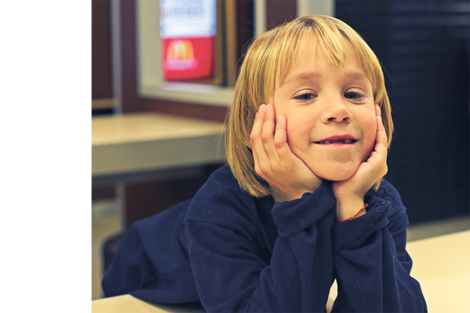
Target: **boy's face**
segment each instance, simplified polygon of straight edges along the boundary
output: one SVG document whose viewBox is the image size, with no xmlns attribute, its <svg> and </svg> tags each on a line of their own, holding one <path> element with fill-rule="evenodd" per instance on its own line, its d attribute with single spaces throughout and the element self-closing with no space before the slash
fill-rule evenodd
<svg viewBox="0 0 470 313">
<path fill-rule="evenodd" d="M 312 52 L 305 49 L 294 56 L 293 62 L 283 82 L 276 88 L 273 101 L 276 111 L 276 121 L 279 114 L 287 117 L 287 140 L 292 152 L 298 157 L 319 177 L 333 181 L 341 181 L 346 180 L 353 176 L 361 163 L 367 159 L 373 148 L 376 138 L 376 118 L 372 86 L 354 52 L 348 53 L 342 70 L 334 66 L 329 65 L 326 57 L 321 48 L 317 48 L 315 61 L 313 61 Z M 352 46 L 349 42 L 349 51 L 354 51 Z"/>
</svg>

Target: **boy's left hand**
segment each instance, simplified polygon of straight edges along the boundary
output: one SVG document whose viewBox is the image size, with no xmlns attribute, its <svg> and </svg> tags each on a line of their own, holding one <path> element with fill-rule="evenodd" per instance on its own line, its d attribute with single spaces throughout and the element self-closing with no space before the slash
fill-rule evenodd
<svg viewBox="0 0 470 313">
<path fill-rule="evenodd" d="M 377 103 L 375 106 L 376 113 L 377 127 L 376 142 L 373 150 L 366 161 L 361 163 L 358 169 L 352 177 L 347 180 L 332 183 L 332 190 L 337 200 L 337 206 L 336 215 L 338 221 L 354 216 L 364 205 L 364 197 L 368 190 L 386 174 L 388 170 L 386 161 L 387 157 L 387 136 L 382 122 L 381 111 Z M 364 210 L 359 216 L 365 214 Z"/>
</svg>

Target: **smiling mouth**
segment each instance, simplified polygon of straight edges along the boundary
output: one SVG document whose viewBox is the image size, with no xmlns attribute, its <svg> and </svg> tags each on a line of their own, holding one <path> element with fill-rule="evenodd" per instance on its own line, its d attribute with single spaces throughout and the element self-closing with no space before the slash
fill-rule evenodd
<svg viewBox="0 0 470 313">
<path fill-rule="evenodd" d="M 336 140 L 327 140 L 314 142 L 314 143 L 319 144 L 353 144 L 357 142 L 359 140 L 351 139 L 338 139 Z"/>
</svg>

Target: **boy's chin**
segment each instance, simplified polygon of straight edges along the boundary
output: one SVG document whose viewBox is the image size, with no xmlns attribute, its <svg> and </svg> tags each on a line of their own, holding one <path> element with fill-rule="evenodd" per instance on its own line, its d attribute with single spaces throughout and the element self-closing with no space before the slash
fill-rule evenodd
<svg viewBox="0 0 470 313">
<path fill-rule="evenodd" d="M 341 171 L 343 172 L 334 173 L 328 172 L 330 173 L 318 173 L 318 174 L 314 172 L 317 176 L 325 180 L 336 182 L 337 181 L 344 181 L 350 179 L 355 173 L 355 171 Z"/>
</svg>

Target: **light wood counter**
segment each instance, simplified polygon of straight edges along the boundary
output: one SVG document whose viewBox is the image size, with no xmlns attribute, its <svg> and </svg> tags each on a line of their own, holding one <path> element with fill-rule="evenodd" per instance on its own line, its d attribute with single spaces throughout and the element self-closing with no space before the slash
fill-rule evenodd
<svg viewBox="0 0 470 313">
<path fill-rule="evenodd" d="M 106 117 L 98 117 L 92 118 L 92 174 L 93 178 L 104 176 L 125 174 L 139 172 L 165 170 L 196 166 L 221 162 L 226 158 L 223 147 L 223 123 L 213 122 L 162 114 L 148 113 L 140 113 L 138 114 L 129 114 Z"/>
</svg>

